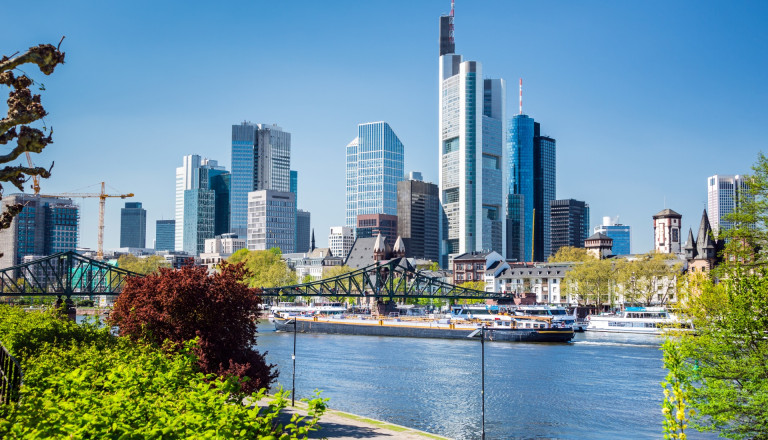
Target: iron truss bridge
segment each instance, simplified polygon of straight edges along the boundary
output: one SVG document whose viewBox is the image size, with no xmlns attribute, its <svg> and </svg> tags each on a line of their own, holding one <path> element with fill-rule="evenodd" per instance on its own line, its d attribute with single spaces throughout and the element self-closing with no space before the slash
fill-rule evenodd
<svg viewBox="0 0 768 440">
<path fill-rule="evenodd" d="M 116 295 L 121 292 L 127 277 L 142 275 L 112 266 L 104 262 L 91 259 L 72 251 L 55 254 L 36 260 L 0 270 L 0 296 L 57 296 L 102 295 Z"/>
<path fill-rule="evenodd" d="M 291 296 L 354 297 L 365 297 L 395 299 L 424 298 L 468 299 L 511 299 L 510 294 L 488 292 L 462 287 L 447 283 L 437 278 L 429 277 L 418 271 L 404 258 L 397 258 L 392 260 L 381 262 L 332 278 L 295 285 L 262 289 L 263 296 Z"/>
</svg>

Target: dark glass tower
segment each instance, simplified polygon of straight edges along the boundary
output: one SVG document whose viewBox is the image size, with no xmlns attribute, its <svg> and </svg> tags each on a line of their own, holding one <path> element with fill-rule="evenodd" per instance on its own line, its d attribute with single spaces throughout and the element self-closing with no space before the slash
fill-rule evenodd
<svg viewBox="0 0 768 440">
<path fill-rule="evenodd" d="M 121 209 L 121 224 L 120 247 L 142 248 L 146 248 L 146 210 L 142 208 L 142 203 L 136 202 L 126 202 L 125 207 Z"/>
<path fill-rule="evenodd" d="M 554 254 L 563 246 L 567 246 L 583 248 L 585 239 L 589 236 L 589 205 L 585 202 L 572 199 L 554 200 L 550 202 L 551 210 L 551 249 Z"/>
</svg>

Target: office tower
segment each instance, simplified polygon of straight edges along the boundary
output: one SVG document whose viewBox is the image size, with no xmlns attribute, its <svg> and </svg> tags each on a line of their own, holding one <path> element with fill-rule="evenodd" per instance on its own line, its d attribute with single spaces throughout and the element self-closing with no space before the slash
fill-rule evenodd
<svg viewBox="0 0 768 440">
<path fill-rule="evenodd" d="M 606 216 L 602 218 L 602 225 L 596 226 L 594 229 L 594 233 L 600 233 L 610 237 L 613 241 L 612 253 L 615 255 L 627 255 L 631 254 L 630 237 L 630 226 L 621 224 L 618 223 L 618 217 L 614 218 Z"/>
<path fill-rule="evenodd" d="M 681 254 L 681 215 L 670 209 L 665 209 L 653 216 L 654 236 L 654 250 L 658 253 L 666 253 Z"/>
<path fill-rule="evenodd" d="M 78 247 L 79 208 L 71 199 L 42 197 L 30 194 L 12 194 L 3 197 L 0 206 L 4 213 L 7 206 L 18 204 L 25 205 L 20 213 L 14 217 L 9 228 L 0 230 L 0 261 L 1 267 L 8 267 L 22 263 L 24 256 L 45 256 L 60 252 L 73 251 Z"/>
<path fill-rule="evenodd" d="M 354 243 L 355 239 L 354 232 L 354 228 L 345 226 L 339 226 L 335 227 L 331 227 L 329 235 L 329 246 L 332 256 L 337 257 L 346 258 Z"/>
<path fill-rule="evenodd" d="M 521 220 L 515 219 L 515 226 L 522 224 L 523 230 L 523 257 L 525 261 L 543 261 L 555 252 L 551 246 L 550 229 L 550 202 L 556 198 L 556 142 L 553 138 L 541 135 L 541 127 L 534 119 L 522 113 L 511 118 L 507 146 L 509 161 L 509 193 L 521 195 L 521 200 L 516 201 L 515 210 L 522 210 L 523 215 Z"/>
<path fill-rule="evenodd" d="M 742 175 L 715 175 L 708 178 L 707 192 L 708 200 L 708 207 L 707 209 L 710 220 L 713 233 L 717 238 L 722 228 L 727 229 L 731 226 L 731 222 L 725 217 L 734 211 L 742 198 L 749 197 L 747 179 Z"/>
<path fill-rule="evenodd" d="M 138 202 L 126 202 L 125 207 L 121 209 L 121 224 L 120 247 L 146 248 L 146 210 L 142 208 L 142 204 Z"/>
<path fill-rule="evenodd" d="M 217 231 L 226 231 L 229 207 L 228 202 L 228 195 L 230 179 L 229 173 L 214 160 L 203 159 L 198 155 L 188 155 L 183 157 L 183 166 L 176 169 L 176 202 L 175 225 L 175 250 L 184 251 L 193 256 L 203 252 L 205 239 L 213 238 Z"/>
<path fill-rule="evenodd" d="M 358 124 L 358 135 L 346 148 L 347 155 L 346 170 L 346 226 L 355 228 L 357 216 L 361 214 L 381 214 L 397 215 L 397 182 L 404 180 L 404 146 L 389 125 L 385 122 Z"/>
<path fill-rule="evenodd" d="M 296 247 L 295 252 L 301 253 L 302 252 L 308 252 L 310 249 L 310 229 L 311 215 L 308 211 L 297 209 L 296 220 Z"/>
<path fill-rule="evenodd" d="M 408 180 L 413 180 L 422 181 L 423 179 L 422 173 L 417 171 L 411 171 L 408 176 Z"/>
<path fill-rule="evenodd" d="M 525 248 L 524 207 L 524 196 L 520 194 L 509 193 L 507 200 L 506 233 L 506 251 L 507 259 L 514 261 L 521 262 L 525 261 Z"/>
<path fill-rule="evenodd" d="M 175 251 L 175 220 L 156 220 L 156 228 L 155 251 Z"/>
<path fill-rule="evenodd" d="M 385 238 L 386 243 L 390 246 L 394 246 L 398 232 L 398 218 L 396 215 L 380 214 L 362 214 L 357 216 L 355 235 L 356 238 L 376 237 L 379 233 Z"/>
<path fill-rule="evenodd" d="M 298 172 L 294 170 L 290 170 L 290 180 L 289 191 L 295 194 L 296 202 L 298 202 Z"/>
<path fill-rule="evenodd" d="M 230 230 L 242 237 L 246 235 L 248 212 L 248 193 L 257 190 L 271 190 L 285 192 L 290 192 L 290 161 L 291 135 L 277 125 L 259 124 L 253 124 L 248 121 L 232 127 L 232 176 L 230 202 L 231 211 Z"/>
<path fill-rule="evenodd" d="M 439 100 L 439 180 L 441 208 L 441 266 L 447 267 L 449 256 L 474 251 L 491 250 L 503 253 L 506 233 L 503 221 L 507 190 L 506 182 L 507 178 L 506 155 L 505 81 L 501 79 L 483 79 L 481 63 L 474 61 L 464 61 L 461 55 L 455 54 L 455 44 L 453 38 L 453 8 L 450 15 L 440 17 Z"/>
<path fill-rule="evenodd" d="M 550 202 L 550 214 L 551 218 L 550 225 L 551 249 L 554 255 L 562 246 L 567 246 L 583 248 L 585 240 L 589 235 L 589 205 L 585 202 L 572 199 L 567 199 L 563 200 L 554 200 Z"/>
<path fill-rule="evenodd" d="M 439 262 L 439 190 L 436 184 L 411 179 L 398 183 L 398 209 L 397 214 L 398 234 L 402 239 L 404 243 L 407 257 L 412 258 L 426 259 Z"/>
<path fill-rule="evenodd" d="M 259 190 L 248 193 L 247 246 L 248 250 L 265 250 L 278 247 L 284 254 L 295 252 L 296 226 L 296 214 L 295 195 L 289 191 L 285 192 L 272 190 Z"/>
</svg>

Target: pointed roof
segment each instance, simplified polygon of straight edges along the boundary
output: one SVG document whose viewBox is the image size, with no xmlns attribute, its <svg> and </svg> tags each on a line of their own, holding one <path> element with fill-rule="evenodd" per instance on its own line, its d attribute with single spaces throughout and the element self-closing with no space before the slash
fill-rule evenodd
<svg viewBox="0 0 768 440">
<path fill-rule="evenodd" d="M 706 255 L 705 250 L 708 249 L 715 249 L 714 241 L 712 239 L 712 232 L 710 222 L 709 222 L 706 210 L 704 210 L 702 216 L 696 243 L 697 247 L 697 251 L 699 255 Z"/>
<path fill-rule="evenodd" d="M 687 250 L 689 249 L 694 251 L 694 257 L 695 255 L 696 243 L 693 236 L 692 229 L 689 228 L 689 232 L 687 240 L 683 248 Z"/>
<path fill-rule="evenodd" d="M 600 232 L 598 232 L 588 237 L 586 240 L 602 240 L 606 239 L 613 240 L 612 238 Z"/>
<path fill-rule="evenodd" d="M 674 217 L 680 218 L 683 216 L 682 215 L 670 209 L 664 209 L 658 213 L 653 216 L 653 218 Z"/>
<path fill-rule="evenodd" d="M 401 237 L 399 236 L 398 236 L 394 246 L 393 248 L 393 252 L 398 253 L 405 253 L 405 248 L 404 243 Z"/>
<path fill-rule="evenodd" d="M 379 233 L 374 244 L 373 251 L 376 252 L 386 252 L 385 238 Z"/>
</svg>

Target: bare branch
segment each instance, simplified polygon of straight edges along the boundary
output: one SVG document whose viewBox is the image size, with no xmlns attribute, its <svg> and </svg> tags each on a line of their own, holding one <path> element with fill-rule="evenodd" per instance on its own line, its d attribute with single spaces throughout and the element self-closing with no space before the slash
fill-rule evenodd
<svg viewBox="0 0 768 440">
<path fill-rule="evenodd" d="M 0 72 L 11 70 L 22 64 L 31 63 L 38 65 L 41 72 L 49 76 L 58 64 L 64 64 L 65 53 L 61 52 L 55 47 L 49 44 L 43 44 L 31 48 L 23 54 L 11 59 L 4 57 L 0 60 Z"/>
<path fill-rule="evenodd" d="M 23 184 L 28 180 L 28 176 L 36 175 L 42 178 L 46 178 L 50 177 L 50 171 L 44 168 L 40 167 L 8 166 L 0 170 L 0 182 L 8 182 L 12 184 L 21 191 L 23 191 Z M 0 184 L 0 189 L 3 187 Z"/>
<path fill-rule="evenodd" d="M 47 145 L 53 142 L 52 137 L 53 129 L 47 137 L 41 130 L 25 126 L 21 126 L 16 147 L 9 153 L 5 155 L 0 155 L 0 163 L 6 163 L 14 160 L 22 154 L 28 152 L 40 153 Z M 4 135 L 0 135 L 0 144 L 5 144 L 5 140 L 10 140 L 16 137 L 15 127 Z"/>
</svg>

